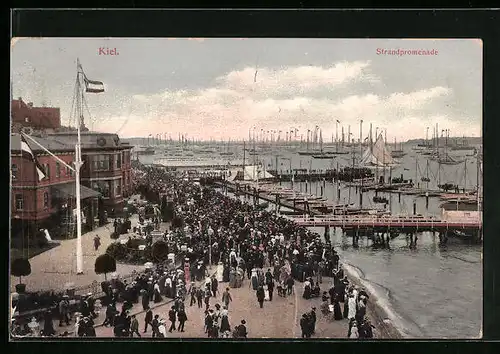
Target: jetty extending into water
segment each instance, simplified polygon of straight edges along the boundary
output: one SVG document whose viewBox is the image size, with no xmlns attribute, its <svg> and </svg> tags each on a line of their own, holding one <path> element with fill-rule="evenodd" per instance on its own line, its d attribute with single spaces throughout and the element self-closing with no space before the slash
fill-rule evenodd
<svg viewBox="0 0 500 354">
<path fill-rule="evenodd" d="M 340 228 L 346 236 L 352 237 L 353 245 L 357 245 L 360 237 L 365 236 L 372 240 L 377 245 L 388 246 L 390 240 L 402 234 L 409 236 L 411 248 L 416 245 L 418 233 L 427 231 L 437 233 L 441 243 L 446 243 L 449 236 L 453 235 L 460 236 L 475 242 L 482 242 L 482 219 L 473 217 L 465 219 L 443 219 L 435 217 L 424 217 L 420 215 L 404 216 L 388 215 L 388 212 L 381 210 L 366 210 L 353 208 L 353 213 L 349 214 L 349 206 L 345 205 L 340 206 L 328 204 L 325 198 L 317 197 L 266 183 L 244 182 L 239 183 L 226 181 L 220 181 L 215 183 L 224 190 L 239 195 L 245 195 L 253 200 L 255 205 L 259 205 L 261 199 L 275 204 L 277 212 L 284 206 L 292 211 L 283 213 L 290 215 L 297 224 L 306 227 L 323 227 L 325 231 L 325 239 L 331 228 Z"/>
</svg>

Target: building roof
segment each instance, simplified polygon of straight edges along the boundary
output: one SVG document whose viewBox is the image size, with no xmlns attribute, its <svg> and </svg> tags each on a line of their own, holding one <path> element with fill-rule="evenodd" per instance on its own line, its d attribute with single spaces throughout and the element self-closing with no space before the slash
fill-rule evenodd
<svg viewBox="0 0 500 354">
<path fill-rule="evenodd" d="M 128 143 L 121 143 L 121 142 L 117 134 L 89 132 L 81 132 L 82 151 L 91 150 L 125 149 L 132 148 Z M 34 139 L 51 152 L 75 151 L 75 144 L 77 140 L 77 132 L 64 132 L 62 133 L 50 133 L 43 137 L 33 136 L 31 137 Z M 20 151 L 20 134 L 11 134 L 11 152 Z M 44 151 L 37 144 L 33 143 L 30 139 L 26 139 L 31 149 L 37 152 Z"/>
<path fill-rule="evenodd" d="M 73 152 L 75 151 L 75 146 L 56 140 L 45 137 L 32 137 L 34 139 L 47 149 L 52 152 L 60 152 L 64 151 Z M 21 139 L 19 134 L 11 134 L 11 149 L 10 147 L 11 152 L 21 152 Z M 37 145 L 29 139 L 26 140 L 31 149 L 38 152 L 43 150 Z"/>
<path fill-rule="evenodd" d="M 117 149 L 132 148 L 132 146 L 127 143 L 122 142 L 117 134 L 85 131 L 86 132 L 81 132 L 81 139 L 82 149 Z M 60 132 L 47 134 L 49 138 L 57 140 L 63 143 L 70 144 L 74 144 L 77 139 L 77 131 L 70 131 L 66 132 Z"/>
</svg>

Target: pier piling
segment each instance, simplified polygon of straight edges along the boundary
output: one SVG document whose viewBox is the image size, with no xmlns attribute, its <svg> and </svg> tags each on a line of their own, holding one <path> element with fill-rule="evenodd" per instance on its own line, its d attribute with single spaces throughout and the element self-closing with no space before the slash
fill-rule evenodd
<svg viewBox="0 0 500 354">
<path fill-rule="evenodd" d="M 398 195 L 398 202 L 401 203 L 401 192 L 399 192 Z"/>
<path fill-rule="evenodd" d="M 417 213 L 417 208 L 415 200 L 413 203 L 413 215 L 416 215 Z"/>
</svg>

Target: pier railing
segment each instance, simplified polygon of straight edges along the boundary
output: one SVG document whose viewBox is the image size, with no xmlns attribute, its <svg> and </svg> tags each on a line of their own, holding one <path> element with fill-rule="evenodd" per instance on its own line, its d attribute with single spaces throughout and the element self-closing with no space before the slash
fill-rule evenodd
<svg viewBox="0 0 500 354">
<path fill-rule="evenodd" d="M 478 229 L 482 228 L 482 221 L 477 219 L 451 220 L 444 220 L 432 217 L 400 216 L 380 216 L 376 215 L 348 216 L 339 216 L 319 215 L 314 217 L 306 216 L 299 216 L 292 218 L 296 223 L 303 226 L 326 226 L 349 227 L 363 226 L 364 227 L 413 228 L 423 228 L 460 229 L 464 229 L 469 228 Z"/>
</svg>

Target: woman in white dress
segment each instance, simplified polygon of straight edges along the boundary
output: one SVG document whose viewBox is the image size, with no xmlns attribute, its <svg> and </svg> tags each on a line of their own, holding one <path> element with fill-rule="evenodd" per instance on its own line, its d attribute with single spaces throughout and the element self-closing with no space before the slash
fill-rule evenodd
<svg viewBox="0 0 500 354">
<path fill-rule="evenodd" d="M 356 312 L 356 300 L 353 294 L 350 294 L 348 298 L 348 319 L 350 320 L 355 318 Z"/>
<path fill-rule="evenodd" d="M 352 326 L 350 335 L 349 336 L 350 339 L 357 339 L 359 338 L 359 334 L 358 329 L 355 321 Z"/>
</svg>

